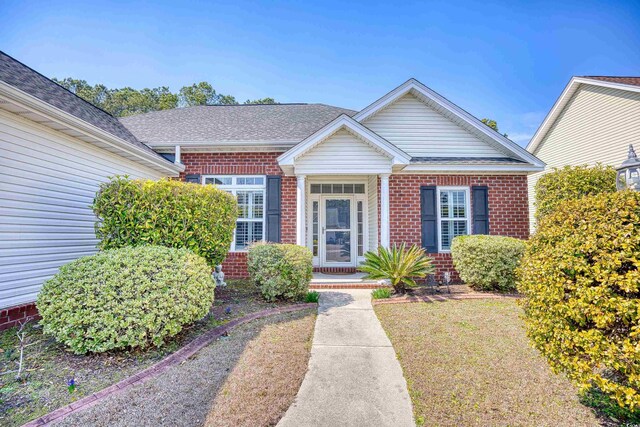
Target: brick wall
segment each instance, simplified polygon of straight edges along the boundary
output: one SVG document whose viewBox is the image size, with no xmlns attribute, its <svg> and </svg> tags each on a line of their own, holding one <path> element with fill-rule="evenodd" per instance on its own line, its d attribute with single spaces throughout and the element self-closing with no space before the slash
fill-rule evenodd
<svg viewBox="0 0 640 427">
<path fill-rule="evenodd" d="M 425 185 L 436 186 L 467 186 L 484 185 L 488 187 L 489 209 L 489 220 L 490 234 L 508 236 L 525 239 L 529 236 L 527 185 L 527 177 L 523 175 L 500 175 L 496 176 L 480 175 L 391 175 L 389 184 L 390 191 L 390 239 L 391 243 L 421 244 L 420 201 L 420 187 Z M 431 254 L 434 259 L 439 275 L 445 271 L 452 272 L 454 280 L 459 279 L 453 268 L 450 254 Z"/>
<path fill-rule="evenodd" d="M 0 310 L 0 331 L 10 328 L 14 326 L 18 326 L 19 322 L 30 320 L 40 319 L 35 303 L 30 303 L 22 305 L 8 308 Z"/>
</svg>

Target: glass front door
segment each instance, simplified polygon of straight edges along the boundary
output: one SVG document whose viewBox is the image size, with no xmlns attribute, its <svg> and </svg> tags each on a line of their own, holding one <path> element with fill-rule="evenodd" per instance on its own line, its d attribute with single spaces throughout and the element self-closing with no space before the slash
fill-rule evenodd
<svg viewBox="0 0 640 427">
<path fill-rule="evenodd" d="M 328 198 L 324 200 L 324 222 L 323 226 L 324 248 L 324 263 L 328 265 L 347 264 L 352 264 L 352 199 L 330 199 Z"/>
</svg>

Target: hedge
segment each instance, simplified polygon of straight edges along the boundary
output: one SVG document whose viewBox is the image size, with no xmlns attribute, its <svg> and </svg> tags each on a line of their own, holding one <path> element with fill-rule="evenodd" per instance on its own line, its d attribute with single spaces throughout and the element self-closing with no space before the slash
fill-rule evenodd
<svg viewBox="0 0 640 427">
<path fill-rule="evenodd" d="M 577 199 L 589 195 L 595 194 L 616 192 L 616 170 L 612 167 L 599 164 L 593 167 L 585 166 L 566 166 L 560 169 L 556 168 L 552 172 L 542 175 L 535 185 L 535 196 L 536 220 L 538 221 L 545 215 L 549 213 L 558 205 L 568 200 Z"/>
<path fill-rule="evenodd" d="M 556 371 L 563 371 L 584 390 L 595 386 L 617 401 L 620 406 L 636 410 L 640 404 L 640 258 L 640 194 L 628 191 L 591 196 L 561 204 L 540 221 L 536 234 L 531 239 L 519 270 L 518 288 L 527 297 L 523 302 L 527 332 L 534 346 L 545 356 Z"/>
<path fill-rule="evenodd" d="M 210 269 L 205 260 L 186 249 L 176 249 L 157 246 L 139 246 L 103 251 L 91 256 L 83 257 L 63 266 L 55 276 L 44 283 L 37 300 L 37 308 L 42 317 L 43 331 L 67 346 L 75 353 L 80 354 L 138 347 L 159 346 L 168 338 L 180 332 L 184 326 L 201 318 L 207 314 L 213 302 L 215 285 L 211 277 Z"/>
<path fill-rule="evenodd" d="M 227 255 L 232 239 L 237 217 L 237 203 L 233 195 L 213 187 L 164 179 L 158 181 L 146 180 L 131 180 L 125 177 L 115 177 L 109 182 L 102 184 L 94 200 L 92 207 L 98 219 L 95 229 L 97 238 L 101 240 L 99 248 L 108 249 L 149 244 L 178 248 L 187 248 L 206 259 L 211 267 L 221 263 Z"/>
<path fill-rule="evenodd" d="M 258 285 L 264 298 L 268 301 L 283 300 L 297 300 L 302 298 L 307 294 L 312 275 L 312 254 L 308 248 L 291 244 L 257 243 L 250 246 L 248 253 L 248 271 L 252 280 Z"/>
<path fill-rule="evenodd" d="M 525 250 L 526 245 L 524 241 L 509 237 L 485 235 L 458 236 L 452 241 L 451 251 L 453 263 L 462 280 L 474 289 L 484 291 L 512 292 L 516 290 L 516 275 L 515 271 Z"/>
</svg>

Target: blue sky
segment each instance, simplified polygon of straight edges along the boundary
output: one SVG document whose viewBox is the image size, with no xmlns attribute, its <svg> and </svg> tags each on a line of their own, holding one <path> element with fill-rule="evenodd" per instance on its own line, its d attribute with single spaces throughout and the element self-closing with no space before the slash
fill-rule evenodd
<svg viewBox="0 0 640 427">
<path fill-rule="evenodd" d="M 359 110 L 412 76 L 480 118 L 491 117 L 498 121 L 500 129 L 524 146 L 572 75 L 640 75 L 640 1 L 500 2 L 496 1 L 340 2 L 271 1 L 267 2 L 175 2 L 25 1 L 2 0 L 0 7 L 0 49 L 50 77 L 72 76 L 112 87 L 130 86 L 138 88 L 166 85 L 175 91 L 184 85 L 203 80 L 210 81 L 219 92 L 233 94 L 240 100 L 270 96 L 281 102 L 320 102 Z"/>
</svg>

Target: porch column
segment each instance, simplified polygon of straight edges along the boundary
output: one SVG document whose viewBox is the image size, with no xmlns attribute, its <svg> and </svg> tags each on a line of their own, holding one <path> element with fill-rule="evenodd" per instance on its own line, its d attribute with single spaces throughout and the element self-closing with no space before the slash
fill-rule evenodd
<svg viewBox="0 0 640 427">
<path fill-rule="evenodd" d="M 380 175 L 381 184 L 380 203 L 380 236 L 381 240 L 380 242 L 381 246 L 388 248 L 390 244 L 389 202 L 389 174 Z"/>
<path fill-rule="evenodd" d="M 305 222 L 305 195 L 306 191 L 305 180 L 305 175 L 297 175 L 297 206 L 296 213 L 297 211 L 296 222 L 296 244 L 302 246 L 306 246 L 305 231 L 306 231 Z"/>
</svg>

